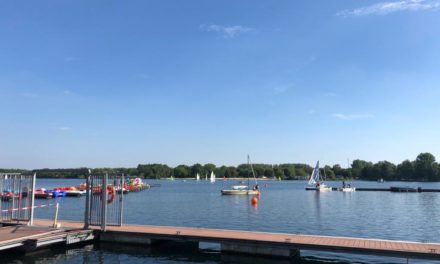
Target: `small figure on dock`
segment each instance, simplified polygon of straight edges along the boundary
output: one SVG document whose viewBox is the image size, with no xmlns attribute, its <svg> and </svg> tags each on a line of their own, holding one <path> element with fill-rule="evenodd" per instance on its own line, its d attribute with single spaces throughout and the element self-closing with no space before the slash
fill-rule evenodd
<svg viewBox="0 0 440 264">
<path fill-rule="evenodd" d="M 342 181 L 342 188 L 345 188 L 346 184 L 345 185 L 345 181 Z"/>
<path fill-rule="evenodd" d="M 256 184 L 253 189 L 255 190 L 259 190 L 259 186 L 260 185 Z"/>
</svg>

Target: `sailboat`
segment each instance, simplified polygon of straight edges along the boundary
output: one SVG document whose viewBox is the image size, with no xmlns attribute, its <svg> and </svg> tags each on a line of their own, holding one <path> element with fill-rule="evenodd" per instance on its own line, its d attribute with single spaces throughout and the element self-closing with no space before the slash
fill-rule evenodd
<svg viewBox="0 0 440 264">
<path fill-rule="evenodd" d="M 205 179 L 207 182 L 208 179 L 207 174 L 205 174 Z"/>
<path fill-rule="evenodd" d="M 304 189 L 308 190 L 325 191 L 332 191 L 332 187 L 326 185 L 321 182 L 319 168 L 319 160 L 313 170 L 308 182 L 308 185 L 311 185 L 315 187 L 307 187 Z"/>
<path fill-rule="evenodd" d="M 213 171 L 211 171 L 210 180 L 211 183 L 214 183 L 216 181 L 216 177 Z"/>
<path fill-rule="evenodd" d="M 196 175 L 196 180 L 199 181 L 200 180 L 200 176 L 198 172 Z"/>
<path fill-rule="evenodd" d="M 221 190 L 221 194 L 224 195 L 258 195 L 259 193 L 258 184 L 253 167 L 250 161 L 249 154 L 248 157 L 248 165 L 250 166 L 255 182 L 255 187 L 252 189 L 250 189 L 250 181 L 249 172 L 248 174 L 248 178 L 247 185 L 239 185 L 231 186 L 231 189 L 225 189 Z"/>
</svg>

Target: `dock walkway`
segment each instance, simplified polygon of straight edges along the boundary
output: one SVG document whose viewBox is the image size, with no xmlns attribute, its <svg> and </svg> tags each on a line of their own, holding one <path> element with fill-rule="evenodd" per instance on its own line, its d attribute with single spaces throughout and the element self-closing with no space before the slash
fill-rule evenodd
<svg viewBox="0 0 440 264">
<path fill-rule="evenodd" d="M 312 250 L 390 256 L 395 257 L 414 258 L 435 259 L 440 260 L 440 243 L 428 243 L 388 240 L 325 236 L 261 232 L 215 229 L 182 227 L 138 225 L 124 225 L 120 227 L 108 226 L 107 231 L 99 235 L 101 241 L 108 241 L 125 243 L 154 244 L 155 241 L 179 241 L 208 242 L 221 243 L 221 251 L 226 251 L 260 255 L 270 255 L 284 257 L 289 257 L 298 254 L 299 250 Z M 78 228 L 82 226 L 82 222 L 63 221 L 63 226 L 66 227 Z M 42 226 L 50 225 L 50 220 L 36 220 L 34 224 Z"/>
<path fill-rule="evenodd" d="M 32 251 L 43 246 L 62 243 L 71 244 L 94 239 L 92 230 L 84 230 L 76 228 L 67 228 L 57 229 L 49 227 L 49 225 L 38 226 L 16 225 L 9 226 L 4 226 L 0 227 L 0 251 L 8 249 L 17 248 L 21 249 L 24 251 Z"/>
</svg>

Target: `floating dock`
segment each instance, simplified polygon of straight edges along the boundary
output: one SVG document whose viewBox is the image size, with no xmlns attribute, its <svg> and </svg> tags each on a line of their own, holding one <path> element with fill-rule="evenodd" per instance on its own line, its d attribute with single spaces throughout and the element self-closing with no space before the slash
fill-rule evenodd
<svg viewBox="0 0 440 264">
<path fill-rule="evenodd" d="M 38 226 L 32 227 L 24 225 L 12 225 L 10 226 L 4 226 L 0 227 L 0 251 L 10 249 L 17 249 L 29 252 L 45 247 L 57 244 L 63 244 L 68 245 L 95 239 L 93 230 L 86 230 L 75 228 L 68 228 L 58 229 L 45 226 Z"/>
<path fill-rule="evenodd" d="M 440 189 L 426 189 L 419 187 L 399 187 L 379 188 L 360 188 L 356 187 L 355 191 L 371 191 L 390 192 L 436 192 L 440 192 Z M 341 188 L 333 187 L 332 186 L 332 190 L 335 191 L 341 191 Z"/>
<path fill-rule="evenodd" d="M 115 226 L 108 226 L 105 232 L 100 231 L 98 227 L 88 230 L 94 230 L 95 239 L 101 241 L 154 246 L 169 241 L 175 241 L 195 243 L 204 242 L 219 243 L 222 252 L 258 255 L 280 258 L 291 258 L 300 255 L 300 250 L 308 250 L 387 256 L 391 257 L 412 258 L 431 259 L 440 260 L 440 243 L 428 243 L 388 240 L 341 237 L 295 234 L 273 233 L 217 229 L 162 226 L 134 225 L 124 225 L 119 227 Z M 83 226 L 83 222 L 63 221 L 64 228 L 77 229 Z M 50 226 L 51 220 L 35 220 L 35 224 L 39 226 Z"/>
</svg>

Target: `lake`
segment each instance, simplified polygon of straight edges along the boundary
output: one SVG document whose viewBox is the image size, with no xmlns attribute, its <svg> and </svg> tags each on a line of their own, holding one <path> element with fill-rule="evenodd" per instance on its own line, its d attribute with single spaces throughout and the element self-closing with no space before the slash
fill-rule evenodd
<svg viewBox="0 0 440 264">
<path fill-rule="evenodd" d="M 294 233 L 419 241 L 440 242 L 440 193 L 417 193 L 357 192 L 349 193 L 304 191 L 305 182 L 295 181 L 260 181 L 262 195 L 257 206 L 252 206 L 248 196 L 221 196 L 219 190 L 238 182 L 220 180 L 213 184 L 206 181 L 182 180 L 146 180 L 161 185 L 138 193 L 130 193 L 124 197 L 124 223 L 200 227 Z M 243 257 L 237 262 L 238 257 L 226 260 L 228 256 L 224 256 L 215 251 L 219 246 L 207 244 L 205 251 L 182 255 L 177 251 L 169 254 L 162 252 L 151 252 L 144 248 L 121 247 L 115 248 L 110 245 L 91 246 L 57 252 L 42 255 L 41 259 L 58 259 L 60 263 L 103 263 L 96 260 L 103 259 L 107 263 L 240 263 L 246 262 L 279 263 L 265 259 Z M 330 261 L 349 263 L 406 263 L 406 259 L 303 251 L 304 263 L 319 263 Z M 59 220 L 83 220 L 85 198 L 64 197 L 51 200 L 37 200 L 37 204 L 52 203 L 56 201 L 60 203 L 60 211 Z M 396 182 L 379 183 L 375 182 L 354 181 L 350 183 L 356 187 L 387 188 L 391 186 L 404 186 L 440 189 L 440 183 Z M 85 181 L 78 179 L 56 180 L 52 179 L 37 179 L 37 187 L 53 188 L 59 186 L 73 186 Z M 36 218 L 53 218 L 53 208 L 36 209 Z M 328 182 L 327 184 L 334 187 L 341 187 L 341 182 Z M 428 263 L 425 261 L 411 261 L 411 263 Z M 11 263 L 16 263 L 17 259 L 10 259 Z"/>
</svg>

